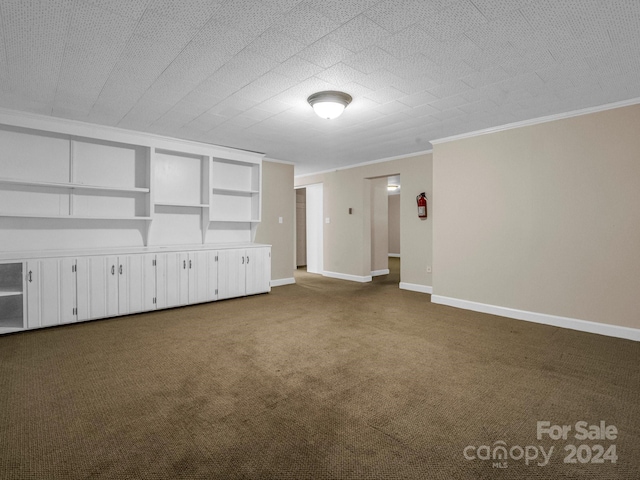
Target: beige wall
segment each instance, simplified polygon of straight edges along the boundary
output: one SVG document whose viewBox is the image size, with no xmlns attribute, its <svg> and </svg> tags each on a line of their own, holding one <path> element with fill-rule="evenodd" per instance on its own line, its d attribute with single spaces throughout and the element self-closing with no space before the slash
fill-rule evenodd
<svg viewBox="0 0 640 480">
<path fill-rule="evenodd" d="M 272 162 L 263 160 L 262 179 L 262 220 L 257 229 L 255 241 L 259 243 L 272 244 L 272 280 L 293 278 L 295 260 L 294 237 L 295 193 L 293 188 L 294 176 L 294 165 Z M 279 217 L 283 217 L 283 223 L 279 224 Z"/>
<path fill-rule="evenodd" d="M 393 254 L 400 254 L 400 194 L 395 194 L 391 195 L 388 195 L 388 253 Z"/>
<path fill-rule="evenodd" d="M 640 106 L 632 106 L 440 144 L 434 147 L 434 190 L 438 203 L 434 218 L 434 294 L 481 303 L 640 329 Z"/>
<path fill-rule="evenodd" d="M 426 190 L 431 213 L 432 207 L 432 155 L 429 153 L 416 156 L 321 174 L 295 178 L 296 186 L 324 183 L 324 217 L 330 217 L 330 224 L 324 224 L 324 271 L 360 276 L 369 276 L 371 268 L 370 245 L 370 195 L 368 184 L 365 179 L 400 174 L 402 185 L 400 224 L 402 260 L 401 277 L 402 282 L 431 287 L 431 274 L 426 271 L 432 260 L 432 220 L 430 212 L 427 220 L 419 220 L 414 196 Z M 353 208 L 353 214 L 349 215 L 348 211 L 349 207 Z"/>
</svg>

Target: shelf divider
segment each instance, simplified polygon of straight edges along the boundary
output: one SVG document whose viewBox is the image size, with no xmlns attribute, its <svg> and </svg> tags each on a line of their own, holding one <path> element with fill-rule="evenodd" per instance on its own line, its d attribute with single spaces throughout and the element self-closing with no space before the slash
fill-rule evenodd
<svg viewBox="0 0 640 480">
<path fill-rule="evenodd" d="M 60 215 L 34 214 L 10 213 L 0 212 L 0 217 L 30 218 L 40 218 L 63 219 L 92 220 L 141 220 L 146 221 L 151 220 L 151 216 L 137 216 L 133 217 L 113 216 L 102 216 Z"/>
<path fill-rule="evenodd" d="M 155 202 L 155 206 L 181 207 L 190 208 L 207 208 L 210 206 L 207 204 L 184 204 L 180 203 L 164 202 Z"/>
<path fill-rule="evenodd" d="M 48 182 L 42 181 L 31 181 L 16 179 L 4 178 L 0 178 L 0 184 L 8 184 L 28 186 L 33 186 L 57 188 L 65 189 L 86 190 L 112 191 L 117 192 L 142 193 L 149 193 L 150 189 L 149 188 L 129 187 L 117 187 L 107 186 L 91 185 L 71 183 Z"/>
<path fill-rule="evenodd" d="M 260 192 L 256 190 L 245 190 L 233 189 L 217 188 L 213 187 L 213 193 L 224 194 L 248 195 L 257 194 Z"/>
</svg>

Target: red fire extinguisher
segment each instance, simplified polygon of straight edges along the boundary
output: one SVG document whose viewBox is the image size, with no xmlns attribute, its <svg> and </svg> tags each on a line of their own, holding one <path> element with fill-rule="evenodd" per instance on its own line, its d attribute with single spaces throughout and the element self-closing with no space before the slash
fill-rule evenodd
<svg viewBox="0 0 640 480">
<path fill-rule="evenodd" d="M 416 198 L 417 201 L 418 215 L 419 218 L 427 218 L 427 204 L 426 193 L 422 191 Z"/>
</svg>

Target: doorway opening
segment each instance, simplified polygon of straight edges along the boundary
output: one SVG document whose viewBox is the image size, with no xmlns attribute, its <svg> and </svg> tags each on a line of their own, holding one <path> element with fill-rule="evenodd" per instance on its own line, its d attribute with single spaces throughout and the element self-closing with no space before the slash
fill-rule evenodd
<svg viewBox="0 0 640 480">
<path fill-rule="evenodd" d="M 297 268 L 305 269 L 309 273 L 323 274 L 323 184 L 314 184 L 301 187 L 296 189 L 296 264 Z"/>
<path fill-rule="evenodd" d="M 297 188 L 296 191 L 296 267 L 306 269 L 307 264 L 306 223 L 306 188 Z"/>
<path fill-rule="evenodd" d="M 401 189 L 400 174 L 391 175 L 367 179 L 369 186 L 370 204 L 370 226 L 371 278 L 377 282 L 389 282 L 399 285 L 400 281 L 400 207 Z"/>
</svg>

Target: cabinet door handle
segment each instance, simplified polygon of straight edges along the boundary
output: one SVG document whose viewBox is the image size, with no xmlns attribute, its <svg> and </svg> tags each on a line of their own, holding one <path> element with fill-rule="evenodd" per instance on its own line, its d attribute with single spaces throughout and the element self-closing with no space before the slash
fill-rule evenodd
<svg viewBox="0 0 640 480">
<path fill-rule="evenodd" d="M 247 264 L 249 264 L 249 256 L 247 256 Z"/>
<path fill-rule="evenodd" d="M 189 263 L 189 269 L 192 269 L 192 260 L 190 260 Z"/>
<path fill-rule="evenodd" d="M 186 269 L 186 260 L 183 260 L 183 269 Z"/>
<path fill-rule="evenodd" d="M 32 280 L 32 271 L 29 271 L 28 276 L 28 280 L 31 284 Z"/>
<path fill-rule="evenodd" d="M 115 275 L 115 265 L 112 265 L 111 271 L 112 275 Z"/>
<path fill-rule="evenodd" d="M 242 261 L 243 266 L 245 262 L 245 258 L 243 255 L 242 260 Z"/>
<path fill-rule="evenodd" d="M 119 270 L 120 275 L 124 274 L 123 273 L 123 267 L 124 266 L 120 265 Z"/>
</svg>

